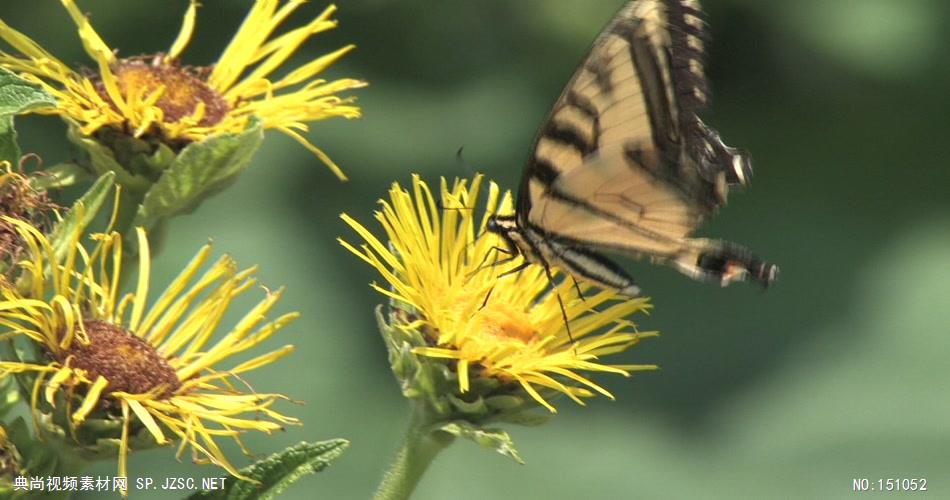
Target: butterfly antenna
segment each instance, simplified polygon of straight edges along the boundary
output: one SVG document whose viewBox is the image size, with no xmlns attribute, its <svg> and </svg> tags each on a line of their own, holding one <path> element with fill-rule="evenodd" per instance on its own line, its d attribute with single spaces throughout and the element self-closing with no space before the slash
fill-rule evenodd
<svg viewBox="0 0 950 500">
<path fill-rule="evenodd" d="M 464 144 L 457 149 L 455 156 L 456 160 L 461 166 L 464 171 L 468 177 L 473 178 L 481 174 L 473 168 L 470 163 L 467 162 L 464 156 Z M 486 183 L 482 183 L 479 189 L 479 193 L 475 193 L 477 198 L 485 188 Z"/>
<path fill-rule="evenodd" d="M 459 147 L 456 153 L 456 158 L 457 162 L 461 165 L 468 177 L 473 177 L 476 173 L 472 167 L 465 161 L 463 153 L 464 151 L 464 145 Z"/>
</svg>

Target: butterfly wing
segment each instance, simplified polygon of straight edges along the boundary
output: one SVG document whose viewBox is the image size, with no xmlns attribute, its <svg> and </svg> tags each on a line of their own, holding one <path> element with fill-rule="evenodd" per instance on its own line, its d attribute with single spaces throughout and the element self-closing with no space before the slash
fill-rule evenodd
<svg viewBox="0 0 950 500">
<path fill-rule="evenodd" d="M 696 113 L 706 104 L 707 94 L 702 62 L 704 30 L 697 1 L 686 0 L 635 0 L 625 5 L 596 41 L 588 58 L 571 79 L 539 133 L 520 190 L 518 211 L 521 226 L 569 248 L 598 247 L 668 262 L 699 279 L 711 273 L 703 267 L 714 261 L 720 267 L 732 265 L 731 256 L 742 247 L 713 241 L 688 238 L 704 219 L 725 203 L 729 184 L 744 184 L 751 176 L 751 167 L 746 159 L 722 143 L 717 134 L 704 125 Z M 716 260 L 702 257 L 712 253 L 724 255 L 725 264 Z M 712 276 L 725 282 L 727 269 Z"/>
</svg>

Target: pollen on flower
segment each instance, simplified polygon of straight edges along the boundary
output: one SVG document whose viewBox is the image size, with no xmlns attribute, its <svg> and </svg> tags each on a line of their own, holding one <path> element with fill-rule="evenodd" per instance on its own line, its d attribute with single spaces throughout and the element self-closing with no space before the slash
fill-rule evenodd
<svg viewBox="0 0 950 500">
<path fill-rule="evenodd" d="M 393 316 L 403 329 L 417 329 L 427 337 L 425 346 L 413 346 L 411 353 L 438 362 L 448 362 L 457 374 L 458 395 L 476 390 L 470 376 L 502 382 L 507 391 L 511 381 L 524 389 L 525 394 L 550 411 L 556 410 L 547 398 L 560 393 L 580 404 L 584 398 L 599 394 L 612 398 L 611 393 L 591 379 L 590 373 L 609 373 L 628 376 L 635 371 L 656 369 L 655 365 L 612 364 L 601 359 L 636 345 L 644 338 L 655 336 L 656 332 L 640 332 L 627 316 L 650 309 L 646 298 L 630 299 L 611 289 L 597 290 L 580 285 L 572 288 L 570 279 L 552 283 L 547 272 L 539 266 L 519 266 L 515 268 L 489 264 L 503 242 L 485 229 L 493 213 L 512 213 L 514 203 L 510 193 L 502 194 L 496 183 L 490 183 L 484 213 L 478 216 L 481 175 L 472 180 L 442 181 L 437 195 L 416 175 L 410 191 L 395 183 L 377 216 L 389 238 L 381 240 L 359 222 L 344 214 L 343 218 L 366 242 L 358 247 L 341 239 L 341 244 L 380 272 L 390 286 L 372 285 L 396 304 L 405 304 L 413 309 L 413 317 Z M 442 208 L 459 206 L 472 209 L 454 210 Z M 573 328 L 573 337 L 568 333 L 567 324 Z"/>
<path fill-rule="evenodd" d="M 123 392 L 135 394 L 147 393 L 157 389 L 161 389 L 160 397 L 168 397 L 183 385 L 175 372 L 165 359 L 149 343 L 121 327 L 103 320 L 86 320 L 83 325 L 88 337 L 88 343 L 75 339 L 63 353 L 63 360 L 70 358 L 72 367 L 86 371 L 89 379 L 95 380 L 100 376 L 108 380 L 108 392 Z"/>
<path fill-rule="evenodd" d="M 490 303 L 480 311 L 478 315 L 483 327 L 482 332 L 502 338 L 515 339 L 527 344 L 538 337 L 538 331 L 527 314 L 506 304 Z"/>
<path fill-rule="evenodd" d="M 241 270 L 228 255 L 211 261 L 211 246 L 206 244 L 149 308 L 151 262 L 146 230 L 137 227 L 138 269 L 134 290 L 118 298 L 117 276 L 122 276 L 122 233 L 93 234 L 94 247 L 86 249 L 78 225 L 67 235 L 65 252 L 58 254 L 48 236 L 27 222 L 4 215 L 27 245 L 19 267 L 29 286 L 28 297 L 17 287 L 4 288 L 0 308 L 0 323 L 13 330 L 6 337 L 20 337 L 48 355 L 3 364 L 6 371 L 35 373 L 31 403 L 37 429 L 41 432 L 39 416 L 50 415 L 55 421 L 63 410 L 70 412 L 61 429 L 82 447 L 111 455 L 118 441 L 119 476 L 127 476 L 127 459 L 133 438 L 138 448 L 180 440 L 180 452 L 191 446 L 196 461 L 216 463 L 238 478 L 248 479 L 228 460 L 215 442 L 219 437 L 231 437 L 239 443 L 241 434 L 253 430 L 270 433 L 300 422 L 271 408 L 286 396 L 274 393 L 245 392 L 245 374 L 280 359 L 294 350 L 290 344 L 224 367 L 231 357 L 257 347 L 299 316 L 294 312 L 267 319 L 283 292 L 269 292 L 215 342 L 213 336 L 233 302 L 255 287 L 254 268 Z M 110 410 L 109 420 L 121 422 L 121 427 L 88 433 L 81 430 L 88 424 L 100 430 L 96 410 Z M 142 423 L 142 429 L 131 428 L 134 422 Z"/>
<path fill-rule="evenodd" d="M 186 118 L 190 118 L 200 126 L 212 126 L 222 121 L 231 109 L 226 100 L 204 81 L 209 69 L 181 66 L 165 58 L 161 54 L 154 57 L 139 57 L 120 60 L 113 69 L 118 88 L 126 102 L 138 100 L 158 99 L 153 104 L 163 112 L 162 122 L 167 123 L 177 123 Z M 109 96 L 100 76 L 93 79 L 100 95 L 120 111 Z"/>
</svg>

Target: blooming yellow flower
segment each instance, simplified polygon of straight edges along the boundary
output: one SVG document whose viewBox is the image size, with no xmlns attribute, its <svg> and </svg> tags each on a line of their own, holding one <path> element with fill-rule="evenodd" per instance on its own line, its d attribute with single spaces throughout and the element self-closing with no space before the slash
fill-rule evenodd
<svg viewBox="0 0 950 500">
<path fill-rule="evenodd" d="M 489 215 L 512 210 L 511 194 L 500 195 L 498 187 L 491 182 L 485 212 L 478 223 L 474 212 L 482 176 L 470 182 L 457 180 L 450 189 L 443 178 L 438 198 L 433 195 L 426 183 L 414 176 L 411 193 L 394 183 L 376 218 L 386 231 L 387 245 L 346 213 L 342 217 L 366 242 L 358 247 L 340 240 L 345 247 L 378 270 L 389 286 L 371 285 L 382 294 L 414 309 L 401 328 L 422 328 L 430 345 L 413 350 L 417 355 L 452 360 L 456 364 L 460 392 L 468 391 L 471 377 L 488 377 L 518 384 L 534 399 L 553 413 L 555 409 L 544 394 L 563 393 L 581 405 L 582 398 L 599 394 L 614 397 L 582 372 L 606 372 L 629 376 L 631 371 L 653 369 L 655 365 L 619 365 L 602 363 L 599 357 L 623 351 L 655 333 L 640 333 L 625 316 L 650 308 L 645 298 L 629 299 L 609 290 L 595 291 L 585 286 L 585 297 L 578 297 L 571 280 L 564 280 L 552 290 L 543 269 L 535 265 L 503 277 L 509 267 L 491 265 L 503 243 L 496 235 L 484 231 Z M 569 333 L 556 295 L 563 297 L 570 328 Z"/>
<path fill-rule="evenodd" d="M 40 113 L 59 115 L 77 124 L 84 135 L 90 135 L 103 127 L 113 127 L 138 137 L 152 133 L 168 143 L 183 143 L 198 141 L 214 134 L 243 132 L 253 116 L 260 119 L 264 128 L 274 128 L 293 138 L 316 155 L 343 180 L 345 175 L 328 156 L 301 134 L 308 131 L 308 122 L 334 117 L 357 118 L 361 114 L 352 97 L 338 97 L 339 93 L 365 86 L 363 81 L 345 78 L 329 82 L 315 77 L 355 47 L 349 45 L 299 66 L 276 80 L 271 77 L 309 37 L 336 27 L 337 21 L 330 19 L 336 8 L 331 5 L 310 23 L 272 38 L 274 31 L 303 1 L 257 0 L 227 47 L 213 66 L 197 68 L 182 66 L 178 62 L 194 31 L 198 1 L 191 0 L 179 33 L 167 53 L 149 57 L 120 58 L 99 36 L 73 0 L 61 0 L 77 27 L 83 47 L 97 65 L 97 74 L 91 75 L 74 71 L 31 39 L 0 20 L 0 37 L 17 51 L 19 55 L 0 52 L 0 65 L 41 86 L 58 99 L 57 107 L 34 110 Z"/>
<path fill-rule="evenodd" d="M 219 339 L 212 339 L 232 301 L 254 286 L 253 268 L 239 271 L 229 255 L 218 259 L 201 273 L 211 253 L 210 245 L 205 245 L 148 309 L 150 253 L 145 232 L 138 229 L 139 265 L 135 291 L 121 296 L 116 285 L 122 273 L 122 238 L 116 233 L 95 235 L 97 242 L 90 253 L 82 244 L 77 230 L 61 257 L 46 237 L 26 222 L 6 217 L 4 221 L 15 226 L 30 249 L 28 258 L 22 264 L 27 291 L 19 292 L 4 286 L 0 303 L 0 326 L 8 331 L 0 337 L 28 337 L 41 351 L 36 360 L 0 361 L 0 377 L 12 373 L 35 373 L 31 404 L 36 414 L 65 407 L 73 433 L 89 418 L 120 421 L 119 474 L 125 476 L 130 433 L 144 428 L 158 445 L 180 440 L 179 456 L 190 446 L 195 461 L 215 463 L 236 476 L 242 477 L 216 444 L 215 438 L 230 437 L 239 442 L 239 436 L 250 429 L 270 433 L 297 421 L 271 408 L 283 395 L 248 391 L 243 374 L 277 360 L 294 349 L 289 345 L 227 367 L 219 367 L 229 358 L 257 346 L 299 315 L 291 312 L 269 322 L 265 318 L 280 296 L 282 291 L 270 292 Z"/>
</svg>

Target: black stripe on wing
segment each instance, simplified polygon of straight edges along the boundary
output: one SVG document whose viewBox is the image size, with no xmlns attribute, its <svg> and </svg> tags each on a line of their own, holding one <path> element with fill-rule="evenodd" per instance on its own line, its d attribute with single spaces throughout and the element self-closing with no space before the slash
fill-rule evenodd
<svg viewBox="0 0 950 500">
<path fill-rule="evenodd" d="M 554 189 L 549 189 L 546 193 L 547 197 L 581 209 L 593 215 L 616 224 L 639 235 L 645 239 L 666 243 L 675 246 L 680 246 L 683 242 L 678 238 L 672 238 L 668 236 L 646 228 L 641 225 L 630 221 L 614 213 L 602 209 L 586 201 Z M 519 224 L 538 233 L 549 235 L 563 241 L 570 241 L 572 247 L 591 246 L 593 242 L 576 239 L 562 235 L 552 228 L 544 228 L 539 226 L 526 217 L 519 218 Z M 621 251 L 631 251 L 652 254 L 649 250 L 634 246 L 613 246 L 598 242 L 595 246 Z"/>
<path fill-rule="evenodd" d="M 594 122 L 594 132 L 591 137 L 584 137 L 586 135 L 570 124 L 566 123 L 562 123 L 555 119 L 551 119 L 545 126 L 541 133 L 541 138 L 550 140 L 575 148 L 584 158 L 597 150 L 599 137 L 599 131 L 596 124 L 596 118 Z"/>
<path fill-rule="evenodd" d="M 667 20 L 671 43 L 670 52 L 672 77 L 679 107 L 679 125 L 684 137 L 685 150 L 696 161 L 701 177 L 714 184 L 720 172 L 725 172 L 727 183 L 733 185 L 746 185 L 752 177 L 751 161 L 735 149 L 724 144 L 717 133 L 705 125 L 699 117 L 700 112 L 708 106 L 710 96 L 708 80 L 705 75 L 705 45 L 710 37 L 697 0 L 665 0 L 667 5 Z"/>
<path fill-rule="evenodd" d="M 627 40 L 631 57 L 634 63 L 650 121 L 653 142 L 658 154 L 655 166 L 666 171 L 663 173 L 653 172 L 660 177 L 675 179 L 678 175 L 677 167 L 680 161 L 682 148 L 679 142 L 679 124 L 674 122 L 673 104 L 669 100 L 661 66 L 668 61 L 662 48 L 654 46 L 646 33 L 638 29 L 640 24 L 637 20 L 625 19 L 615 24 L 612 29 L 613 33 Z"/>
<path fill-rule="evenodd" d="M 565 105 L 574 107 L 578 110 L 585 116 L 591 120 L 598 120 L 600 114 L 596 107 L 591 100 L 573 89 L 569 89 L 564 98 Z"/>
<path fill-rule="evenodd" d="M 709 98 L 708 83 L 704 73 L 705 57 L 704 46 L 709 37 L 698 2 L 694 0 L 666 0 L 668 29 L 671 42 L 670 54 L 671 58 L 672 77 L 680 110 L 680 124 L 684 131 L 692 130 L 698 117 L 698 113 L 706 107 Z"/>
</svg>

